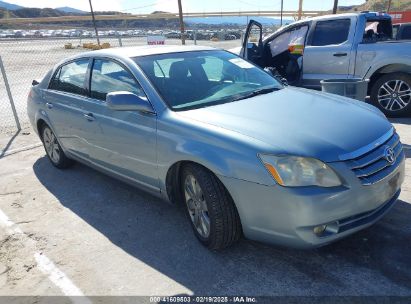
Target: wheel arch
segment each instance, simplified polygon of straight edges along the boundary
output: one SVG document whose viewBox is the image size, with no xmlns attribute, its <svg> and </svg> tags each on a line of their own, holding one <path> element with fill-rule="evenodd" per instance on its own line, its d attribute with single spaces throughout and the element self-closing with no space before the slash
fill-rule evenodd
<svg viewBox="0 0 411 304">
<path fill-rule="evenodd" d="M 180 184 L 182 169 L 185 165 L 192 164 L 197 165 L 202 167 L 208 171 L 215 176 L 224 187 L 228 194 L 236 206 L 236 204 L 230 192 L 219 177 L 217 173 L 212 170 L 205 165 L 193 160 L 180 160 L 175 162 L 168 168 L 165 180 L 165 188 L 168 199 L 171 203 L 178 205 L 182 202 L 182 194 L 180 190 L 181 185 Z"/>
<path fill-rule="evenodd" d="M 370 78 L 370 82 L 368 88 L 368 94 L 370 94 L 373 86 L 377 80 L 381 77 L 386 74 L 393 73 L 403 73 L 410 74 L 411 76 L 411 64 L 395 63 L 391 64 L 388 64 L 376 69 L 372 74 Z"/>
<path fill-rule="evenodd" d="M 37 131 L 37 133 L 41 141 L 43 141 L 42 134 L 42 129 L 44 126 L 48 126 L 56 136 L 57 138 L 57 140 L 64 152 L 67 153 L 67 152 L 59 137 L 50 121 L 49 121 L 47 116 L 43 115 L 42 116 L 40 112 L 36 117 L 35 124 L 35 131 Z"/>
<path fill-rule="evenodd" d="M 169 201 L 175 204 L 179 204 L 182 200 L 180 188 L 180 182 L 182 169 L 184 165 L 191 164 L 197 165 L 202 167 L 216 176 L 217 179 L 222 183 L 220 179 L 218 178 L 218 174 L 203 164 L 196 161 L 185 159 L 187 160 L 180 160 L 173 163 L 168 169 L 166 174 L 165 183 L 165 187 L 166 191 Z M 224 186 L 229 194 L 231 195 L 226 187 Z"/>
<path fill-rule="evenodd" d="M 217 174 L 202 164 L 198 162 L 189 160 L 181 160 L 172 164 L 169 168 L 167 172 L 166 179 L 166 189 L 168 200 L 172 203 L 176 205 L 183 206 L 183 196 L 181 191 L 181 187 L 180 183 L 181 179 L 182 169 L 185 165 L 192 164 L 200 166 L 215 176 L 217 180 L 221 183 L 232 202 L 239 219 L 241 230 L 243 226 L 242 223 L 242 215 L 234 199 L 229 190 Z"/>
<path fill-rule="evenodd" d="M 42 137 L 42 136 L 41 132 L 44 127 L 45 126 L 49 126 L 49 124 L 43 119 L 41 118 L 37 120 L 36 125 L 37 133 L 38 133 L 41 140 L 43 140 Z"/>
</svg>

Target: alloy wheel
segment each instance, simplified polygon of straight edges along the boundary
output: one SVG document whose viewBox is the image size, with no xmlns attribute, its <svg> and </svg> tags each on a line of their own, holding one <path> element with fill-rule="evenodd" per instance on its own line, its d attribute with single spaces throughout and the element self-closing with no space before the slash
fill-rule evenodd
<svg viewBox="0 0 411 304">
<path fill-rule="evenodd" d="M 380 87 L 378 91 L 378 101 L 383 108 L 389 111 L 396 111 L 401 110 L 407 106 L 411 101 L 411 88 L 409 84 L 402 80 L 389 80 Z"/>
<path fill-rule="evenodd" d="M 193 224 L 198 233 L 204 238 L 208 238 L 210 234 L 210 220 L 207 206 L 203 192 L 196 178 L 192 175 L 187 175 L 184 182 L 184 189 L 185 199 L 190 217 Z"/>
<path fill-rule="evenodd" d="M 43 137 L 44 145 L 48 155 L 53 162 L 54 163 L 58 163 L 60 159 L 60 149 L 56 138 L 52 131 L 49 128 L 45 128 L 43 133 Z"/>
</svg>

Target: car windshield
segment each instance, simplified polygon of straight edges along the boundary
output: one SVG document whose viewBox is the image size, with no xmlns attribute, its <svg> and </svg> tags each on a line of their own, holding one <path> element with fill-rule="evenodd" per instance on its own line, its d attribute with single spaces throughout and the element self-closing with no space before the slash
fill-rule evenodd
<svg viewBox="0 0 411 304">
<path fill-rule="evenodd" d="M 132 58 L 141 68 L 171 109 L 178 111 L 209 106 L 243 99 L 262 94 L 270 93 L 283 87 L 276 79 L 263 70 L 231 53 L 220 50 L 198 51 L 152 55 Z"/>
</svg>

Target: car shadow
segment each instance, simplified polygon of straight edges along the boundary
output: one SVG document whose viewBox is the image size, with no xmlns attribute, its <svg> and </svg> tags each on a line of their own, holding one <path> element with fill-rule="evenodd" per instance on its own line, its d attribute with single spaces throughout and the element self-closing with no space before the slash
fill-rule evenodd
<svg viewBox="0 0 411 304">
<path fill-rule="evenodd" d="M 209 251 L 197 242 L 181 209 L 166 203 L 152 196 L 80 164 L 76 164 L 72 169 L 62 171 L 52 167 L 45 156 L 36 161 L 33 167 L 35 174 L 44 187 L 53 194 L 64 207 L 68 208 L 110 240 L 114 244 L 135 258 L 141 261 L 191 290 L 197 295 L 338 295 L 411 294 L 411 203 L 400 200 L 380 222 L 369 228 L 331 245 L 313 250 L 298 250 L 266 245 L 248 240 L 242 240 L 234 247 L 218 252 Z"/>
</svg>

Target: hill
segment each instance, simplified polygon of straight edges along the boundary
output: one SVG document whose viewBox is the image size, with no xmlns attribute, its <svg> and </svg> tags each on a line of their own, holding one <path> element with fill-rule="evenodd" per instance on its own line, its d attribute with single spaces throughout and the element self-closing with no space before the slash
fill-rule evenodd
<svg viewBox="0 0 411 304">
<path fill-rule="evenodd" d="M 179 23 L 178 19 L 150 19 L 146 20 L 140 19 L 134 20 L 97 20 L 97 26 L 100 28 L 150 28 L 154 29 L 163 28 L 179 28 Z M 65 12 L 57 9 L 46 8 L 42 9 L 36 8 L 23 8 L 15 10 L 8 10 L 0 7 L 0 19 L 5 18 L 28 18 L 51 17 L 69 16 L 90 15 L 90 13 Z M 55 26 L 53 25 L 74 27 L 91 28 L 92 26 L 91 17 L 89 21 L 82 21 L 60 22 L 52 24 L 37 24 L 37 26 Z M 0 24 L 0 29 L 17 28 L 23 29 L 31 26 L 27 24 L 17 24 L 11 26 L 7 24 Z M 100 12 L 95 12 L 96 15 L 109 15 L 118 14 L 118 12 L 112 11 L 102 11 Z"/>
<path fill-rule="evenodd" d="M 26 7 L 5 2 L 0 0 L 0 9 L 12 11 L 22 10 L 19 12 L 17 12 L 17 15 L 23 14 L 24 15 L 33 15 L 33 17 L 47 15 L 55 17 L 57 16 L 69 14 L 74 14 L 78 15 L 82 14 L 86 14 L 87 12 L 70 7 L 67 6 L 55 8 L 56 9 L 46 8 L 42 9 L 38 8 L 34 8 Z M 56 12 L 54 11 L 59 11 L 60 13 Z M 33 11 L 32 13 L 29 11 Z"/>
<path fill-rule="evenodd" d="M 214 25 L 219 24 L 231 25 L 229 24 L 237 25 L 246 25 L 251 18 L 265 25 L 276 25 L 280 24 L 280 20 L 278 18 L 274 18 L 255 16 L 251 16 L 245 17 L 247 16 L 230 17 L 191 17 L 185 18 L 185 22 L 189 24 L 205 24 L 209 25 L 214 24 Z M 290 22 L 291 20 L 284 19 L 284 22 Z"/>
<path fill-rule="evenodd" d="M 68 13 L 83 14 L 87 14 L 87 12 L 77 9 L 66 6 L 64 7 L 58 7 L 55 9 L 66 13 Z"/>
<path fill-rule="evenodd" d="M 22 9 L 13 10 L 12 13 L 16 16 L 20 18 L 28 18 L 49 17 L 56 17 L 70 15 L 75 15 L 77 14 L 64 12 L 55 9 L 49 8 L 42 8 L 44 9 L 38 8 L 20 8 Z"/>
<path fill-rule="evenodd" d="M 364 3 L 364 4 L 356 6 L 358 11 L 366 10 L 375 11 L 386 11 L 388 7 L 388 0 L 369 0 Z M 391 6 L 391 11 L 400 11 L 411 10 L 411 1 L 409 0 L 393 0 Z"/>
<path fill-rule="evenodd" d="M 339 6 L 338 9 L 339 12 L 365 11 L 387 11 L 388 7 L 388 0 L 366 0 L 364 4 L 359 5 L 343 6 Z M 390 11 L 406 11 L 411 10 L 411 0 L 393 0 L 391 6 Z"/>
<path fill-rule="evenodd" d="M 89 12 L 83 11 L 66 6 L 55 9 L 49 8 L 30 8 L 8 3 L 0 0 L 0 18 L 30 18 L 49 17 L 72 16 L 89 15 Z M 248 19 L 254 19 L 266 25 L 275 25 L 279 24 L 279 18 L 257 17 L 248 16 L 248 18 L 244 16 L 238 17 L 230 17 L 193 17 L 185 19 L 185 23 L 189 26 L 210 26 L 212 27 L 224 25 L 234 25 L 241 26 L 246 24 Z M 106 21 L 98 20 L 98 27 L 145 27 L 150 28 L 161 27 L 169 27 L 171 28 L 178 27 L 178 20 L 174 19 L 166 20 L 126 20 Z M 376 11 L 386 11 L 388 6 L 388 0 L 366 0 L 363 4 L 359 5 L 343 6 L 339 6 L 339 12 L 361 11 L 365 10 Z M 398 11 L 411 10 L 411 0 L 392 0 L 391 11 Z M 63 25 L 84 26 L 91 26 L 91 22 L 87 21 L 75 21 L 68 23 L 62 23 Z M 94 12 L 98 15 L 106 15 L 119 14 L 119 12 L 112 11 L 108 12 Z M 8 26 L 0 23 L 0 27 L 5 28 Z M 284 20 L 285 24 L 292 20 Z M 152 12 L 154 14 L 161 12 Z"/>
<path fill-rule="evenodd" d="M 17 17 L 12 10 L 8 10 L 0 7 L 0 19 L 7 18 L 15 18 Z"/>
<path fill-rule="evenodd" d="M 9 10 L 15 10 L 23 8 L 22 6 L 17 5 L 9 3 L 2 1 L 0 1 L 0 8 L 3 8 Z"/>
</svg>

